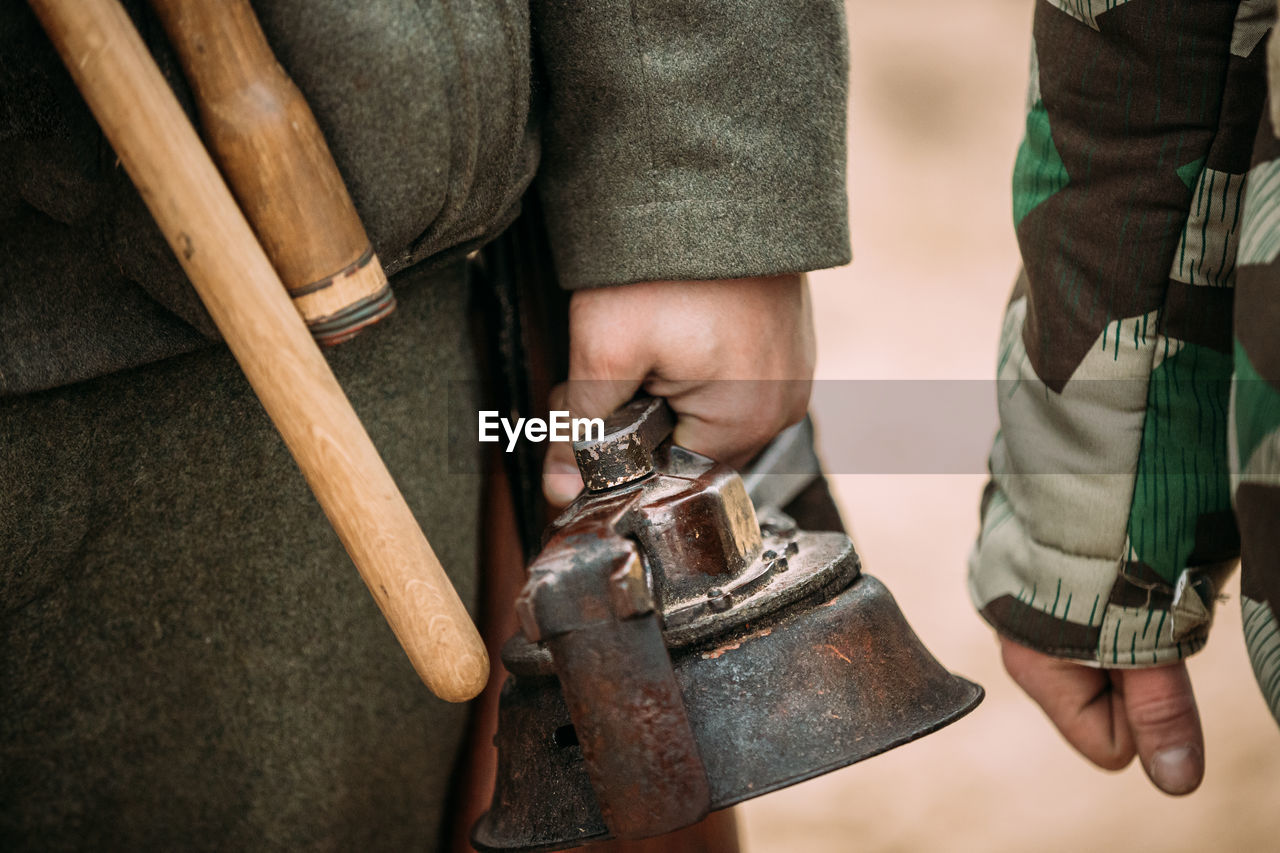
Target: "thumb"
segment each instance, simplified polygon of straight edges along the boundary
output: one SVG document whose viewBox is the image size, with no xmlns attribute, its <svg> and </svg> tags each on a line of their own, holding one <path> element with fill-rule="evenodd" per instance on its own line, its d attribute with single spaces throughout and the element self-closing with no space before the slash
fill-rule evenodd
<svg viewBox="0 0 1280 853">
<path fill-rule="evenodd" d="M 550 397 L 552 410 L 568 410 L 573 417 L 605 417 L 632 397 L 641 384 L 641 380 L 582 380 L 570 380 L 553 388 Z M 583 482 L 576 465 L 571 444 L 567 442 L 551 442 L 545 459 L 543 475 L 543 492 L 548 502 L 557 509 L 567 506 L 582 490 Z"/>
<path fill-rule="evenodd" d="M 1204 775 L 1204 741 L 1198 711 L 1186 665 L 1181 663 L 1152 669 L 1112 671 L 1112 676 L 1122 697 L 1126 716 L 1144 769 L 1157 788 L 1171 795 L 1186 795 L 1198 787 Z"/>
</svg>

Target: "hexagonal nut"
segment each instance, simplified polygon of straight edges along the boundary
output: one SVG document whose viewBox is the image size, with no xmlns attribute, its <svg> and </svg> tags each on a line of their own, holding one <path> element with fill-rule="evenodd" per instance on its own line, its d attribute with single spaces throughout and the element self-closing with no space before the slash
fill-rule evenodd
<svg viewBox="0 0 1280 853">
<path fill-rule="evenodd" d="M 651 593 L 643 563 L 637 552 L 633 553 L 625 562 L 611 573 L 609 581 L 610 598 L 615 615 L 620 619 L 627 619 L 648 614 L 655 610 L 656 605 Z"/>
</svg>

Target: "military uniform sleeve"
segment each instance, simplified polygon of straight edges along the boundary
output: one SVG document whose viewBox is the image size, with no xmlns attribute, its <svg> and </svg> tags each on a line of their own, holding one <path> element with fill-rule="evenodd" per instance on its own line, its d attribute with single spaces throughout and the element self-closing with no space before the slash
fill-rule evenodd
<svg viewBox="0 0 1280 853">
<path fill-rule="evenodd" d="M 1228 465 L 1228 431 L 1233 363 L 1231 319 L 1245 185 L 1265 92 L 1265 38 L 1275 11 L 1270 0 L 1171 2 L 1151 0 L 1040 0 L 1035 9 L 1033 59 L 1026 134 L 1014 167 L 1014 218 L 1025 269 L 1006 312 L 997 370 L 1001 428 L 990 457 L 992 479 L 984 499 L 981 535 L 970 564 L 970 592 L 975 605 L 1000 634 L 1047 653 L 1106 667 L 1142 667 L 1179 660 L 1203 647 L 1220 586 L 1234 567 L 1239 548 Z"/>
<path fill-rule="evenodd" d="M 533 25 L 543 85 L 542 161 L 537 181 L 559 279 L 568 289 L 650 280 L 727 278 L 805 271 L 849 262 L 845 168 L 847 46 L 840 0 L 733 0 L 716 4 L 685 0 L 603 0 L 591 3 L 542 0 L 534 3 Z"/>
</svg>

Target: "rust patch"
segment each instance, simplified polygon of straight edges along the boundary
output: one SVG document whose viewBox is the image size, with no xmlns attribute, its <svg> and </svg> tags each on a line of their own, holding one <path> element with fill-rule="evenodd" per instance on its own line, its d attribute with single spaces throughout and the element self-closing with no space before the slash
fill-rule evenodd
<svg viewBox="0 0 1280 853">
<path fill-rule="evenodd" d="M 768 627 L 742 637 L 733 642 L 722 645 L 711 651 L 701 653 L 701 658 L 705 660 L 717 659 L 727 652 L 734 650 L 739 649 L 743 643 L 749 640 L 770 635 L 773 629 L 772 627 Z"/>
<path fill-rule="evenodd" d="M 710 652 L 706 652 L 702 653 L 701 658 L 705 660 L 717 659 L 729 651 L 738 649 L 741 645 L 741 641 L 721 646 Z"/>
<path fill-rule="evenodd" d="M 846 662 L 852 664 L 852 660 L 833 645 L 829 644 L 825 644 L 824 647 L 828 649 L 837 656 Z"/>
</svg>

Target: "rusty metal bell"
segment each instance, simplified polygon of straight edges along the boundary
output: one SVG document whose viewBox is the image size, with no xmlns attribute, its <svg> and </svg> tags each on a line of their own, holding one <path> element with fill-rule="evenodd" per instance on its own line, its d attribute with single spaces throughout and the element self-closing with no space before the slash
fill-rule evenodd
<svg viewBox="0 0 1280 853">
<path fill-rule="evenodd" d="M 835 770 L 931 733 L 971 711 L 983 698 L 982 688 L 945 670 L 921 644 L 883 584 L 862 572 L 853 544 L 842 531 L 806 532 L 780 510 L 820 477 L 807 421 L 777 439 L 744 480 L 730 468 L 671 444 L 672 414 L 663 400 L 641 397 L 608 418 L 603 438 L 574 445 L 587 489 L 551 526 L 517 603 L 522 629 L 504 648 L 503 660 L 510 674 L 500 699 L 497 782 L 492 805 L 473 828 L 472 841 L 482 851 L 558 850 L 612 837 L 635 839 L 657 835 L 697 822 L 709 812 Z"/>
</svg>

